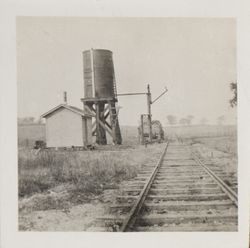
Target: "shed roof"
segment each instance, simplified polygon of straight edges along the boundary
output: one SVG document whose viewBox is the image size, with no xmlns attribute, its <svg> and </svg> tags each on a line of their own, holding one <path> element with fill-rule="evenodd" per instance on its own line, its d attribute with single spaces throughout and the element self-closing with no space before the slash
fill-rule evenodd
<svg viewBox="0 0 250 248">
<path fill-rule="evenodd" d="M 69 110 L 84 117 L 92 117 L 94 116 L 81 109 L 70 105 L 65 104 L 61 104 L 59 105 L 47 112 L 40 116 L 43 118 L 45 118 L 49 115 L 53 114 L 53 113 L 61 108 L 64 108 Z"/>
</svg>

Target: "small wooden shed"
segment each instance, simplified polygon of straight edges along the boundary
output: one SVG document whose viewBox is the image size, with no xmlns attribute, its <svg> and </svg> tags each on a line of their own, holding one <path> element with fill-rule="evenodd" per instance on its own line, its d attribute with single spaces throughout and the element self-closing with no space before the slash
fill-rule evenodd
<svg viewBox="0 0 250 248">
<path fill-rule="evenodd" d="M 92 117 L 89 113 L 85 113 L 82 109 L 66 104 L 61 104 L 56 107 L 45 113 L 41 117 L 46 119 L 46 146 L 50 148 L 53 147 L 83 147 L 92 144 Z"/>
</svg>

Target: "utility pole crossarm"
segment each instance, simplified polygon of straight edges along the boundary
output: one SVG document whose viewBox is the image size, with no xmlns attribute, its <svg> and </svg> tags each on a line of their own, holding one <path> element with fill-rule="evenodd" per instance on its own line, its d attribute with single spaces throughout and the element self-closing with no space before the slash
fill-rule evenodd
<svg viewBox="0 0 250 248">
<path fill-rule="evenodd" d="M 159 95 L 155 100 L 151 101 L 151 105 L 155 102 L 162 96 L 166 93 L 167 93 L 168 89 L 167 90 L 166 86 L 164 92 Z"/>
</svg>

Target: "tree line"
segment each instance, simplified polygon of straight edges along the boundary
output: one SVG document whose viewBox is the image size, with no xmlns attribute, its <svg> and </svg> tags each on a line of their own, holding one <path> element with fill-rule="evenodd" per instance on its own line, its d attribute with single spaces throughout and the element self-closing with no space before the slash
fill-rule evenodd
<svg viewBox="0 0 250 248">
<path fill-rule="evenodd" d="M 178 125 L 176 124 L 183 125 L 192 125 L 195 118 L 193 115 L 188 115 L 179 119 L 174 115 L 168 115 L 167 117 L 167 121 L 169 125 Z M 219 125 L 223 125 L 225 122 L 225 117 L 226 116 L 222 115 L 217 118 L 217 124 Z M 207 125 L 209 124 L 209 120 L 206 118 L 204 117 L 199 120 L 198 124 L 203 125 Z"/>
<path fill-rule="evenodd" d="M 185 125 L 192 125 L 192 120 L 193 122 L 194 116 L 192 115 L 188 115 L 185 117 L 183 117 L 178 120 L 178 118 L 174 115 L 168 115 L 167 118 L 168 124 L 171 125 L 178 125 L 176 124 Z M 233 96 L 229 101 L 229 103 L 232 108 L 237 107 L 237 82 L 233 82 L 229 85 L 233 95 Z M 225 116 L 223 115 L 217 117 L 217 124 L 219 125 L 223 125 L 225 122 Z M 200 119 L 199 124 L 201 125 L 205 125 L 209 124 L 209 120 L 206 118 L 204 117 Z"/>
<path fill-rule="evenodd" d="M 33 117 L 21 117 L 19 118 L 18 119 L 18 123 L 19 125 L 23 125 L 38 124 L 42 124 L 44 123 L 42 119 L 42 118 L 35 119 L 37 118 Z"/>
</svg>

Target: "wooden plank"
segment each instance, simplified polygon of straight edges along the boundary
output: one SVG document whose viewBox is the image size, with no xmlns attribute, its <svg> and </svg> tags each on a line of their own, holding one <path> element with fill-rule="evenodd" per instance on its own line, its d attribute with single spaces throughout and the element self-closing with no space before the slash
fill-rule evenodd
<svg viewBox="0 0 250 248">
<path fill-rule="evenodd" d="M 189 222 L 196 223 L 210 223 L 216 221 L 218 222 L 221 221 L 224 223 L 237 223 L 238 218 L 237 214 L 222 214 L 218 215 L 212 214 L 203 214 L 201 215 L 197 213 L 198 214 L 186 214 L 186 213 L 182 215 L 180 213 L 177 217 L 177 215 L 161 214 L 152 214 L 144 216 L 139 219 L 138 220 L 137 225 L 143 224 L 144 225 L 154 225 L 159 224 L 157 225 L 166 224 L 174 224 L 172 223 L 178 224 L 191 223 Z"/>
<path fill-rule="evenodd" d="M 185 225 L 173 225 L 153 226 L 141 226 L 137 227 L 132 231 L 141 232 L 189 232 L 219 232 L 217 231 L 224 232 L 236 232 L 237 230 L 237 225 L 235 224 L 228 224 L 230 223 L 225 224 L 221 224 L 217 225 L 205 223 L 204 225 L 198 224 L 194 225 L 196 224 L 189 225 L 191 224 Z"/>
<path fill-rule="evenodd" d="M 109 133 L 112 137 L 112 132 L 108 129 L 102 121 L 98 119 L 97 122 Z"/>
<path fill-rule="evenodd" d="M 117 99 L 108 97 L 104 97 L 106 98 L 81 98 L 82 103 L 83 102 L 90 103 L 100 102 L 104 102 L 107 103 L 109 101 L 117 101 Z"/>
<path fill-rule="evenodd" d="M 225 194 L 198 194 L 194 195 L 190 194 L 181 194 L 177 195 L 148 195 L 147 198 L 148 200 L 165 201 L 201 201 L 220 200 L 224 200 L 228 199 L 228 196 Z"/>
<path fill-rule="evenodd" d="M 113 137 L 113 141 L 115 145 L 116 143 L 116 136 L 115 129 L 115 125 L 113 117 L 112 102 L 109 102 L 108 104 L 110 115 L 110 120 L 112 133 L 111 136 Z"/>
<path fill-rule="evenodd" d="M 152 185 L 152 189 L 163 188 L 176 188 L 174 189 L 188 188 L 201 187 L 199 188 L 208 187 L 212 187 L 217 188 L 218 186 L 217 184 L 213 182 L 209 183 L 202 183 L 192 184 L 188 184 L 185 182 L 171 183 L 173 182 L 169 182 L 165 183 L 161 183 L 155 184 Z"/>
<path fill-rule="evenodd" d="M 158 203 L 146 202 L 145 201 L 144 208 L 148 208 L 150 211 L 155 209 L 171 211 L 192 211 L 209 210 L 213 209 L 214 210 L 219 210 L 224 209 L 228 210 L 231 208 L 235 208 L 235 207 L 230 200 L 220 201 L 216 200 L 218 201 L 202 201 L 198 202 L 196 201 L 182 202 L 180 205 L 180 202 L 162 202 Z"/>
<path fill-rule="evenodd" d="M 178 194 L 211 194 L 220 193 L 223 191 L 219 188 L 196 188 L 188 189 L 190 188 L 186 188 L 182 189 L 151 189 L 150 192 L 152 194 L 171 194 L 169 195 Z"/>
<path fill-rule="evenodd" d="M 105 120 L 105 125 L 107 125 L 112 131 L 112 128 L 110 124 L 106 121 Z"/>
<path fill-rule="evenodd" d="M 96 108 L 96 140 L 97 144 L 101 144 L 101 135 L 100 126 L 97 124 L 100 124 L 100 118 L 99 120 L 100 113 L 99 106 L 97 103 Z"/>
</svg>

